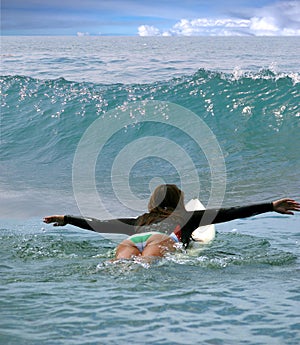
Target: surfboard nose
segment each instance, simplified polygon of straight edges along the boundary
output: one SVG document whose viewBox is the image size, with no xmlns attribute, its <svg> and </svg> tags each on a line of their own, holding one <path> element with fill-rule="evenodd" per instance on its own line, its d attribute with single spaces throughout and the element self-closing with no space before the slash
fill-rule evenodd
<svg viewBox="0 0 300 345">
<path fill-rule="evenodd" d="M 215 237 L 215 225 L 210 225 L 198 227 L 192 234 L 192 237 L 194 241 L 203 243 L 204 244 L 208 243 L 214 239 Z M 191 199 L 185 206 L 186 210 L 188 211 L 205 210 L 204 206 L 199 199 L 195 198 L 196 199 Z"/>
</svg>

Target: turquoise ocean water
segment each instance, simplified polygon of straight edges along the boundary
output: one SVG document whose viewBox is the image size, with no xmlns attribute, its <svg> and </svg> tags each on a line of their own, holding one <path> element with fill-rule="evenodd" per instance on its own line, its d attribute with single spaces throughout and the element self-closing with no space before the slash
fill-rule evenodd
<svg viewBox="0 0 300 345">
<path fill-rule="evenodd" d="M 226 38 L 50 37 L 1 37 L 1 53 L 0 240 L 0 344 L 9 344 L 300 344 L 299 304 L 300 252 L 299 242 L 300 214 L 290 217 L 271 213 L 218 225 L 216 240 L 199 250 L 173 254 L 149 266 L 139 261 L 110 263 L 115 245 L 122 239 L 121 235 L 104 236 L 73 227 L 53 228 L 42 223 L 42 217 L 56 213 L 83 214 L 98 217 L 123 217 L 139 215 L 154 185 L 162 181 L 185 186 L 186 198 L 199 197 L 206 206 L 212 198 L 214 168 L 216 173 L 218 199 L 225 207 L 268 201 L 287 196 L 300 200 L 300 129 L 299 38 L 230 37 Z M 99 138 L 105 143 L 93 161 L 94 142 L 89 146 L 82 141 L 88 129 L 96 127 Z M 99 207 L 84 176 L 95 176 L 93 183 L 105 207 Z M 153 114 L 155 121 L 145 121 L 144 110 L 150 103 Z M 220 157 L 215 156 L 210 139 L 218 143 Z M 79 150 L 84 150 L 80 166 L 76 165 Z M 165 104 L 176 111 L 167 114 Z M 219 166 L 220 160 L 226 169 L 221 173 Z M 196 140 L 187 134 L 195 132 Z M 194 188 L 200 184 L 200 193 Z"/>
</svg>

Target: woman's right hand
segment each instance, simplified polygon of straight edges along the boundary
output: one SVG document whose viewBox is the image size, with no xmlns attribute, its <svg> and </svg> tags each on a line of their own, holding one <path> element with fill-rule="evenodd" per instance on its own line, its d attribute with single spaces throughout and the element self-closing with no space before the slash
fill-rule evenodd
<svg viewBox="0 0 300 345">
<path fill-rule="evenodd" d="M 53 223 L 54 223 L 53 226 L 65 226 L 66 224 L 65 220 L 65 216 L 63 215 L 54 215 L 52 216 L 48 216 L 43 219 L 43 222 L 48 224 Z"/>
</svg>

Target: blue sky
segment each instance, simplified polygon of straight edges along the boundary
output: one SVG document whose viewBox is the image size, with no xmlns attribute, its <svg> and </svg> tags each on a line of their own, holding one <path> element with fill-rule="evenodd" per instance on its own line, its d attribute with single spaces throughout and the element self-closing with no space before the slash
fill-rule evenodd
<svg viewBox="0 0 300 345">
<path fill-rule="evenodd" d="M 300 0 L 198 0 L 153 0 L 149 1 L 131 0 L 1 0 L 1 35 L 76 35 L 80 36 L 91 35 L 129 35 L 152 36 L 189 36 L 202 35 L 212 36 L 245 35 L 261 35 L 278 36 L 300 35 Z"/>
</svg>

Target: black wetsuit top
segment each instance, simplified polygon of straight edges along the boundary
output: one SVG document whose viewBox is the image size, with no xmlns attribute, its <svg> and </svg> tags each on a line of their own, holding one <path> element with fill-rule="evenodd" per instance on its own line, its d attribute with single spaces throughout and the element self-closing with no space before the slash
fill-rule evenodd
<svg viewBox="0 0 300 345">
<path fill-rule="evenodd" d="M 174 218 L 171 216 L 166 219 L 162 219 L 149 225 L 142 226 L 138 226 L 139 222 L 141 216 L 136 218 L 125 218 L 106 220 L 100 220 L 93 218 L 85 218 L 66 215 L 64 219 L 66 224 L 70 224 L 82 228 L 101 233 L 124 233 L 128 235 L 132 235 L 138 232 L 159 231 L 167 234 L 171 234 L 176 226 L 181 226 L 182 242 L 186 245 L 188 245 L 192 232 L 200 226 L 225 222 L 240 218 L 244 218 L 271 211 L 273 211 L 273 203 L 264 203 L 247 206 L 216 209 L 212 209 L 197 211 L 182 211 L 180 214 L 180 224 L 178 224 L 178 218 Z"/>
</svg>

